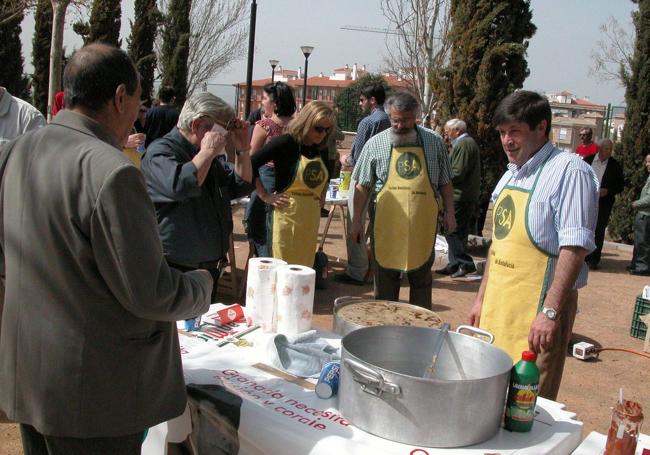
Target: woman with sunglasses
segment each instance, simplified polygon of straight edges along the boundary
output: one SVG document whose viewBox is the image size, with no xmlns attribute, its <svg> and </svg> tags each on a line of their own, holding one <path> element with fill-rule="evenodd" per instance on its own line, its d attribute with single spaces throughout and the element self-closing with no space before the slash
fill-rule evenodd
<svg viewBox="0 0 650 455">
<path fill-rule="evenodd" d="M 270 117 L 264 117 L 255 124 L 251 140 L 251 157 L 274 138 L 284 134 L 296 110 L 296 105 L 292 89 L 286 84 L 282 82 L 268 83 L 263 87 L 262 102 L 262 107 L 265 113 L 270 113 Z M 245 221 L 249 242 L 254 245 L 257 256 L 262 257 L 271 256 L 270 246 L 266 238 L 266 220 L 270 213 L 271 207 L 266 205 L 258 196 L 256 192 L 252 192 L 246 212 Z M 260 180 L 266 192 L 272 194 L 275 190 L 275 179 L 274 164 L 273 160 L 260 168 L 259 173 Z"/>
<path fill-rule="evenodd" d="M 327 159 L 327 148 L 323 146 L 334 124 L 334 111 L 327 103 L 320 101 L 312 101 L 306 105 L 288 127 L 287 133 L 274 139 L 262 148 L 251 158 L 258 196 L 273 209 L 267 220 L 267 241 L 270 245 L 272 257 L 282 259 L 291 264 L 313 266 L 317 242 L 320 217 L 320 209 L 324 201 L 329 176 L 325 163 Z M 274 162 L 276 191 L 271 193 L 266 192 L 259 178 L 259 169 L 270 161 Z"/>
</svg>

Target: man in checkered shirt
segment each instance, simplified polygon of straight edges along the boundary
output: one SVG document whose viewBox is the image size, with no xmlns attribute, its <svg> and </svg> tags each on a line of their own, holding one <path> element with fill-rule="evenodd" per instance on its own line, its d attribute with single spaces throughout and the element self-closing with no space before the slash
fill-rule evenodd
<svg viewBox="0 0 650 455">
<path fill-rule="evenodd" d="M 453 232 L 456 227 L 453 203 L 453 189 L 451 181 L 451 167 L 446 149 L 441 138 L 430 130 L 417 126 L 416 121 L 420 109 L 417 100 L 408 92 L 399 92 L 392 96 L 386 104 L 392 127 L 376 135 L 367 142 L 355 166 L 352 178 L 356 183 L 354 199 L 354 210 L 351 234 L 353 240 L 358 241 L 362 238 L 361 210 L 370 196 L 375 198 L 376 206 L 372 216 L 374 221 L 371 237 L 375 269 L 375 295 L 376 299 L 399 300 L 401 273 L 406 273 L 410 287 L 410 303 L 426 308 L 431 308 L 431 293 L 432 281 L 431 268 L 434 258 L 438 214 L 444 206 L 444 222 L 447 232 Z M 439 195 L 442 199 L 443 207 L 439 207 Z"/>
</svg>

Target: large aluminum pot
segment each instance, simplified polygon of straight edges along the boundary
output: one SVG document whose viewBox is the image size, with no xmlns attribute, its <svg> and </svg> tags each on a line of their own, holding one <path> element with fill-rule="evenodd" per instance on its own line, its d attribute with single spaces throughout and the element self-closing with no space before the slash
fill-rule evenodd
<svg viewBox="0 0 650 455">
<path fill-rule="evenodd" d="M 339 410 L 344 417 L 358 427 L 370 433 L 391 440 L 411 445 L 427 447 L 460 447 L 479 443 L 489 439 L 499 430 L 512 364 L 510 356 L 500 349 L 484 341 L 457 332 L 465 329 L 494 339 L 489 333 L 467 326 L 460 326 L 456 332 L 447 333 L 430 378 L 424 377 L 431 364 L 435 341 L 441 330 L 416 327 L 379 326 L 358 329 L 342 338 L 341 373 L 339 391 Z"/>
<path fill-rule="evenodd" d="M 380 300 L 376 300 L 359 297 L 344 296 L 335 299 L 333 313 L 333 331 L 341 335 L 342 337 L 355 330 L 372 325 L 422 325 L 423 319 L 428 319 L 427 326 L 435 328 L 442 326 L 442 319 L 435 312 L 414 305 L 398 302 Z M 389 305 L 402 313 L 410 312 L 423 317 L 406 321 L 398 321 L 395 319 L 390 320 L 389 324 L 385 324 L 371 323 L 373 324 L 355 322 L 341 316 L 341 310 L 352 308 L 353 305 L 369 304 Z M 405 319 L 403 313 L 400 318 Z"/>
</svg>

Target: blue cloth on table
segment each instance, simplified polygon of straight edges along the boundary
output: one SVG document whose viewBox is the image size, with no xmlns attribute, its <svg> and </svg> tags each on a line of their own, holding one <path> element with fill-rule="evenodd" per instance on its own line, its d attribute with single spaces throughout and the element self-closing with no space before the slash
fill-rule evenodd
<svg viewBox="0 0 650 455">
<path fill-rule="evenodd" d="M 270 347 L 272 351 L 274 365 L 293 375 L 301 377 L 318 377 L 323 367 L 326 363 L 331 361 L 340 360 L 340 356 L 339 349 L 327 343 L 325 339 L 320 337 L 315 329 L 295 335 L 288 336 L 281 334 L 274 337 Z"/>
</svg>

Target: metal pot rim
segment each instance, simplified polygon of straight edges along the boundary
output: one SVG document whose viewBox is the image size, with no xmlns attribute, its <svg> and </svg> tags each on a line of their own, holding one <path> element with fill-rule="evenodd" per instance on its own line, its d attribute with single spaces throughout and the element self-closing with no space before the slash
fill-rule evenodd
<svg viewBox="0 0 650 455">
<path fill-rule="evenodd" d="M 358 361 L 370 365 L 374 368 L 390 374 L 395 375 L 419 382 L 429 384 L 433 383 L 440 384 L 474 383 L 488 381 L 494 378 L 510 372 L 512 365 L 503 371 L 493 375 L 479 378 L 465 379 L 451 379 L 425 378 L 421 376 L 414 376 L 392 370 L 382 367 L 363 359 L 351 353 L 349 349 L 345 346 L 345 339 L 351 336 L 360 336 L 365 331 L 374 331 L 384 328 L 396 328 L 410 330 L 438 330 L 440 329 L 422 327 L 406 326 L 393 326 L 386 325 L 382 326 L 373 326 L 363 327 L 347 334 L 341 340 L 341 357 L 349 356 Z M 499 351 L 500 349 L 483 340 L 465 334 L 449 331 L 448 336 L 464 336 L 469 338 L 478 343 L 484 343 L 489 347 Z M 503 355 L 508 356 L 508 354 L 502 351 Z"/>
</svg>

